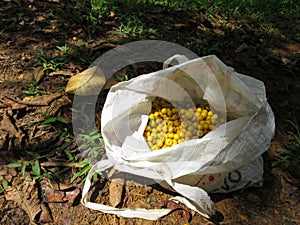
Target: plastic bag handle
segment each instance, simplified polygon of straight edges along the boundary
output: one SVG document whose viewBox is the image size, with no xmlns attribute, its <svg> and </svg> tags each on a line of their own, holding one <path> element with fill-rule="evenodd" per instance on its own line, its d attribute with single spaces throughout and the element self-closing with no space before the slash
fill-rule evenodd
<svg viewBox="0 0 300 225">
<path fill-rule="evenodd" d="M 173 210 L 170 209 L 148 209 L 138 208 L 134 209 L 124 208 L 117 208 L 105 205 L 92 202 L 90 202 L 88 193 L 90 189 L 91 185 L 91 180 L 94 173 L 103 171 L 114 166 L 113 165 L 109 160 L 102 160 L 95 164 L 90 170 L 88 174 L 83 188 L 81 202 L 84 206 L 94 210 L 100 211 L 106 213 L 113 214 L 124 217 L 129 218 L 140 218 L 150 220 L 156 220 L 168 214 Z"/>
<path fill-rule="evenodd" d="M 189 60 L 186 56 L 178 54 L 175 55 L 171 57 L 166 60 L 165 61 L 163 65 L 163 69 L 167 68 L 170 64 L 172 61 L 176 59 L 177 60 L 179 64 L 189 61 Z"/>
<path fill-rule="evenodd" d="M 128 218 L 140 218 L 150 220 L 156 220 L 168 214 L 173 210 L 169 209 L 148 209 L 138 208 L 134 209 L 124 208 L 117 208 L 105 205 L 92 202 L 89 201 L 89 195 L 88 195 L 91 185 L 91 180 L 94 173 L 103 171 L 114 166 L 109 160 L 102 160 L 95 164 L 90 170 L 87 176 L 82 193 L 81 203 L 86 207 L 95 210 Z M 199 188 L 173 182 L 168 182 L 174 190 L 181 194 L 187 190 L 188 190 L 188 194 L 182 196 L 178 196 L 168 199 L 176 202 L 180 202 L 184 204 L 191 209 L 208 218 L 215 212 L 212 206 L 212 203 L 209 197 L 205 191 Z M 187 199 L 198 199 L 193 203 L 191 202 Z M 198 203 L 198 207 L 194 205 Z"/>
</svg>

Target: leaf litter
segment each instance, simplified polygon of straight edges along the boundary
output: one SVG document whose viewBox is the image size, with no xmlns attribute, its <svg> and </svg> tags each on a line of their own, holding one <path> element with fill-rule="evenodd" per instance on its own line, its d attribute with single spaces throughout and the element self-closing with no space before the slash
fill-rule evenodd
<svg viewBox="0 0 300 225">
<path fill-rule="evenodd" d="M 6 193 L 6 200 L 10 200 L 13 201 L 26 212 L 29 217 L 31 223 L 34 223 L 37 215 L 41 212 L 41 203 L 38 192 L 38 189 L 36 185 L 36 180 L 28 181 L 29 177 L 24 177 L 22 178 L 16 178 L 13 182 L 11 187 L 7 188 Z"/>
</svg>

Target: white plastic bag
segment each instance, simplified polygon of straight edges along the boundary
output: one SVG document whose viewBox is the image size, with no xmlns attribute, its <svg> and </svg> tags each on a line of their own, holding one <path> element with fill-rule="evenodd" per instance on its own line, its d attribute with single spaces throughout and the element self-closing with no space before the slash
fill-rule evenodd
<svg viewBox="0 0 300 225">
<path fill-rule="evenodd" d="M 101 125 L 102 133 L 106 148 L 107 159 L 97 162 L 90 171 L 83 190 L 82 202 L 86 207 L 108 213 L 131 218 L 137 217 L 151 220 L 155 220 L 169 213 L 170 209 L 120 209 L 90 202 L 88 196 L 92 175 L 111 167 L 124 172 L 153 179 L 164 187 L 169 188 L 180 194 L 172 200 L 179 201 L 206 217 L 212 216 L 215 211 L 207 192 L 229 192 L 253 185 L 261 185 L 263 176 L 263 161 L 261 156 L 268 148 L 275 129 L 274 116 L 265 96 L 265 88 L 262 82 L 253 78 L 237 73 L 231 68 L 222 63 L 216 56 L 208 56 L 179 64 L 179 65 L 141 76 L 118 84 L 112 87 L 108 95 L 102 112 Z M 209 133 L 200 139 L 187 141 L 172 147 L 156 151 L 151 151 L 142 135 L 147 122 L 153 99 L 158 96 L 165 99 L 172 103 L 202 99 L 206 100 L 213 109 L 226 113 L 230 120 Z"/>
</svg>

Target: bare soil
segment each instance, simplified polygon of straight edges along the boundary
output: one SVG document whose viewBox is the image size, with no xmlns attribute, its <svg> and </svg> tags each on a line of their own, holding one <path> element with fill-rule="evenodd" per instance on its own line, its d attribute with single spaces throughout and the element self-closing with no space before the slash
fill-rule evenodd
<svg viewBox="0 0 300 225">
<path fill-rule="evenodd" d="M 141 219 L 128 219 L 90 210 L 82 206 L 79 201 L 82 184 L 70 185 L 64 189 L 40 182 L 51 182 L 43 179 L 32 183 L 40 199 L 39 203 L 47 208 L 48 215 L 37 214 L 35 219 L 41 224 L 166 224 L 262 224 L 300 224 L 300 198 L 299 187 L 300 181 L 299 166 L 293 171 L 283 167 L 271 168 L 271 161 L 279 148 L 288 140 L 293 130 L 285 120 L 293 111 L 299 120 L 300 72 L 300 40 L 294 35 L 300 32 L 300 21 L 286 21 L 286 26 L 271 33 L 263 33 L 258 28 L 262 24 L 251 24 L 247 21 L 226 21 L 228 30 L 223 29 L 215 22 L 206 17 L 203 13 L 194 18 L 182 11 L 170 12 L 166 15 L 161 12 L 148 13 L 148 17 L 162 27 L 160 19 L 165 15 L 166 20 L 165 28 L 178 33 L 178 40 L 172 40 L 181 44 L 181 37 L 197 35 L 203 31 L 203 27 L 199 28 L 197 23 L 203 22 L 211 32 L 210 43 L 218 43 L 218 49 L 209 51 L 208 54 L 215 54 L 225 63 L 233 67 L 237 71 L 254 77 L 263 81 L 266 87 L 268 100 L 275 114 L 276 122 L 276 133 L 269 150 L 263 155 L 265 164 L 264 182 L 262 188 L 250 188 L 229 194 L 211 195 L 218 212 L 214 218 L 208 220 L 181 205 L 177 206 L 162 203 L 175 194 L 167 191 L 157 185 L 142 186 L 127 179 L 121 207 L 138 208 L 172 207 L 176 210 L 158 221 L 149 221 Z M 132 41 L 132 37 L 114 34 L 120 22 L 116 16 L 104 22 L 98 33 L 92 34 L 94 42 L 88 42 L 89 34 L 83 25 L 64 20 L 58 12 L 58 8 L 65 9 L 67 4 L 59 1 L 13 1 L 5 0 L 0 3 L 0 64 L 0 174 L 12 184 L 23 177 L 20 169 L 7 169 L 4 165 L 21 160 L 25 161 L 34 158 L 29 152 L 47 156 L 44 161 L 66 161 L 65 157 L 59 149 L 66 149 L 74 154 L 79 154 L 75 141 L 66 142 L 62 131 L 69 126 L 47 127 L 39 127 L 46 117 L 45 112 L 50 110 L 50 116 L 56 117 L 62 116 L 71 124 L 72 95 L 59 91 L 61 87 L 65 86 L 70 77 L 86 69 L 93 60 L 116 45 Z M 31 224 L 28 212 L 9 199 L 5 190 L 0 196 L 0 224 Z M 51 55 L 62 56 L 67 55 L 55 47 L 66 45 L 73 47 L 67 63 L 56 71 L 45 70 L 37 56 L 39 50 Z M 95 195 L 95 201 L 109 205 L 108 193 L 109 181 L 99 179 L 94 188 L 100 193 Z M 47 97 L 31 102 L 34 96 L 23 94 L 34 80 L 40 85 L 39 96 L 46 92 Z M 62 175 L 64 185 L 68 185 L 70 176 L 79 169 L 73 169 Z M 143 71 L 159 69 L 156 64 L 151 67 L 141 65 L 138 71 Z M 51 196 L 45 199 L 45 187 L 50 187 L 50 194 L 57 190 L 55 198 Z M 139 39 L 161 39 L 160 35 L 150 35 L 139 36 Z M 46 171 L 51 170 L 43 163 L 42 169 Z M 81 40 L 85 45 L 79 45 Z M 200 49 L 200 53 L 206 52 Z M 59 194 L 65 195 L 59 198 Z"/>
</svg>

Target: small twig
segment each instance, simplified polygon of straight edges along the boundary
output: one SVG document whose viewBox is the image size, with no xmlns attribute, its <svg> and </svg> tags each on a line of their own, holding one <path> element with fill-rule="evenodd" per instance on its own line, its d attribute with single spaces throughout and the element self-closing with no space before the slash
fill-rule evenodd
<svg viewBox="0 0 300 225">
<path fill-rule="evenodd" d="M 108 179 L 112 177 L 116 172 L 116 169 L 114 168 L 112 168 L 107 175 L 107 177 Z"/>
<path fill-rule="evenodd" d="M 63 167 L 71 167 L 82 168 L 86 166 L 87 165 L 79 165 L 79 163 L 71 162 L 58 162 L 52 161 L 54 162 L 44 162 L 40 164 L 42 168 L 43 167 L 54 167 L 58 166 Z"/>
</svg>

